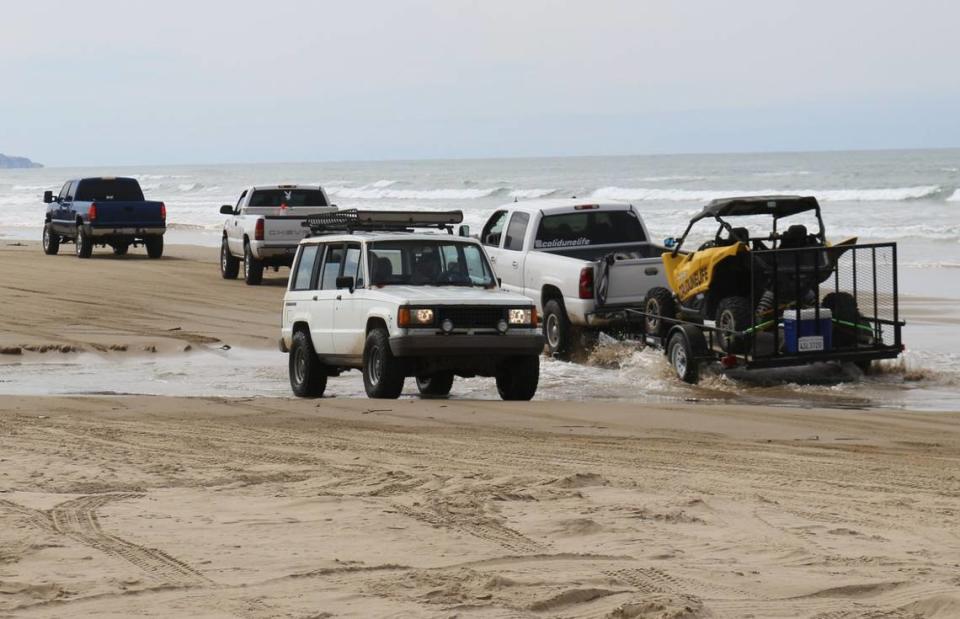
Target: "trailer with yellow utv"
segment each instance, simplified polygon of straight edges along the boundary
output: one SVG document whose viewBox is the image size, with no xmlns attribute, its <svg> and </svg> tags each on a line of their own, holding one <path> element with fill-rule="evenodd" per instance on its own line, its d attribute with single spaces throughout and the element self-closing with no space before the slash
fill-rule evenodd
<svg viewBox="0 0 960 619">
<path fill-rule="evenodd" d="M 680 380 L 696 384 L 703 364 L 719 362 L 722 368 L 764 368 L 805 365 L 820 362 L 853 363 L 866 372 L 874 361 L 896 357 L 903 351 L 898 296 L 896 243 L 858 244 L 856 237 L 834 244 L 827 242 L 820 206 L 813 196 L 754 196 L 713 200 L 692 218 L 680 239 L 666 239 L 667 251 L 661 255 L 669 286 L 649 289 L 641 308 L 618 308 L 610 312 L 623 312 L 642 325 L 646 344 L 663 349 Z M 684 247 L 701 221 L 716 225 L 713 235 L 691 251 Z M 761 230 L 756 221 L 773 222 Z"/>
</svg>

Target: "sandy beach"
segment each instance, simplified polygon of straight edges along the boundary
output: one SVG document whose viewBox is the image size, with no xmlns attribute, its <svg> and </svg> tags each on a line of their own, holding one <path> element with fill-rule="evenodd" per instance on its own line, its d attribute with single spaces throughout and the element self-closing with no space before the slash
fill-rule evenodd
<svg viewBox="0 0 960 619">
<path fill-rule="evenodd" d="M 735 402 L 579 401 L 370 400 L 339 397 L 308 401 L 284 397 L 189 397 L 93 395 L 0 396 L 0 616 L 32 617 L 175 616 L 264 618 L 271 617 L 813 617 L 960 617 L 960 413 L 739 405 Z M 152 357 L 187 358 L 203 349 L 227 346 L 274 352 L 286 271 L 269 275 L 259 288 L 219 279 L 215 249 L 172 246 L 162 261 L 98 252 L 87 262 L 69 254 L 44 258 L 36 244 L 5 241 L 0 248 L 0 372 L 26 360 L 70 358 L 81 352 L 136 362 Z"/>
</svg>

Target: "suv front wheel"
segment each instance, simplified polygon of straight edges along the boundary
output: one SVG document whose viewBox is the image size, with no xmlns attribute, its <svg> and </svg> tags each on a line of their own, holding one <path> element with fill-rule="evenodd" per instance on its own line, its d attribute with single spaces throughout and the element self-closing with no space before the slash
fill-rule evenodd
<svg viewBox="0 0 960 619">
<path fill-rule="evenodd" d="M 289 377 L 292 389 L 296 396 L 306 398 L 321 397 L 324 393 L 327 381 L 327 375 L 324 367 L 316 355 L 309 336 L 304 331 L 299 331 L 294 334 L 289 354 Z"/>
<path fill-rule="evenodd" d="M 538 386 L 539 376 L 539 355 L 525 355 L 511 358 L 503 362 L 497 370 L 496 375 L 496 383 L 499 394 L 503 400 L 531 400 L 535 394 Z"/>
<path fill-rule="evenodd" d="M 390 348 L 388 332 L 382 328 L 375 328 L 367 336 L 364 350 L 362 371 L 365 390 L 369 398 L 384 399 L 395 399 L 399 397 L 402 391 L 405 377 L 401 363 L 393 354 Z"/>
</svg>

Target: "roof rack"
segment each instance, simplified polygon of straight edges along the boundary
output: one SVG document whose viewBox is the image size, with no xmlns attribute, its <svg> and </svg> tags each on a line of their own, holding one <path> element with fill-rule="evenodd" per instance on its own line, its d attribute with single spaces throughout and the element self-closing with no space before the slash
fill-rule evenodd
<svg viewBox="0 0 960 619">
<path fill-rule="evenodd" d="M 351 233 L 355 231 L 392 231 L 409 232 L 417 228 L 423 228 L 445 230 L 449 233 L 453 234 L 453 226 L 463 221 L 462 211 L 359 211 L 355 209 L 345 209 L 329 213 L 321 213 L 307 216 L 301 225 L 310 228 L 310 236 L 344 232 Z"/>
</svg>

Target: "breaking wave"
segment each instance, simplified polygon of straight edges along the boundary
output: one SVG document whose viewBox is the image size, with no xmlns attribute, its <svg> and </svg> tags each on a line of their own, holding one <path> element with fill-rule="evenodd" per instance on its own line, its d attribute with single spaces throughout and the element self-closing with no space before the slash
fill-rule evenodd
<svg viewBox="0 0 960 619">
<path fill-rule="evenodd" d="M 517 189 L 509 192 L 510 197 L 522 199 L 533 199 L 542 198 L 558 192 L 558 189 Z"/>
<path fill-rule="evenodd" d="M 372 185 L 367 185 L 359 188 L 337 187 L 328 187 L 328 194 L 342 198 L 368 200 L 385 199 L 408 200 L 466 200 L 486 198 L 505 191 L 502 187 L 468 189 L 395 189 L 388 187 L 376 187 Z"/>
<path fill-rule="evenodd" d="M 594 191 L 590 196 L 595 198 L 621 200 L 650 201 L 702 202 L 725 196 L 747 196 L 789 194 L 812 195 L 823 201 L 869 202 L 901 201 L 937 197 L 944 192 L 940 186 L 926 185 L 910 187 L 865 189 L 828 189 L 824 190 L 806 189 L 792 189 L 732 190 L 722 189 L 700 190 L 649 188 L 628 188 L 613 186 L 604 187 Z"/>
<path fill-rule="evenodd" d="M 956 189 L 946 200 L 948 202 L 960 202 L 960 189 Z"/>
</svg>

